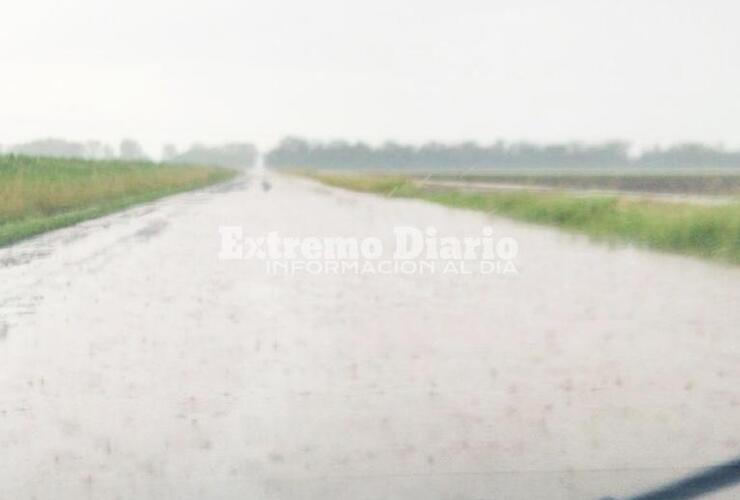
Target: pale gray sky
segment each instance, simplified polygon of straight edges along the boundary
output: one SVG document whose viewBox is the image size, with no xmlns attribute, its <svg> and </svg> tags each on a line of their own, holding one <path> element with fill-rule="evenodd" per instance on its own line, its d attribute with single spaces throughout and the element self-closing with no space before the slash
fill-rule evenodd
<svg viewBox="0 0 740 500">
<path fill-rule="evenodd" d="M 455 0 L 369 0 L 259 1 L 237 0 L 5 0 L 0 5 L 0 144 L 50 136 L 115 142 L 128 135 L 139 139 L 155 154 L 164 141 L 184 146 L 195 140 L 214 142 L 248 139 L 266 148 L 287 133 L 322 139 L 359 138 L 375 142 L 390 138 L 402 141 L 527 139 L 540 141 L 626 139 L 643 145 L 692 139 L 740 147 L 740 28 L 740 3 L 732 0 Z"/>
</svg>

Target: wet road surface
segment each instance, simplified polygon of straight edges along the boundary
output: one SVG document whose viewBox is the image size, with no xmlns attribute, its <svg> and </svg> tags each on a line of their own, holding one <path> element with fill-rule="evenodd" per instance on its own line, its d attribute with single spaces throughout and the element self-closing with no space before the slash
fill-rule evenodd
<svg viewBox="0 0 740 500">
<path fill-rule="evenodd" d="M 566 499 L 624 495 L 740 454 L 740 270 L 719 265 L 628 248 L 612 248 L 552 230 L 411 200 L 397 200 L 327 188 L 305 180 L 275 176 L 266 190 L 261 180 L 241 180 L 226 186 L 182 195 L 52 233 L 0 251 L 0 499 L 76 499 Z M 263 262 L 219 260 L 220 225 L 240 225 L 250 234 L 389 236 L 393 225 L 435 226 L 442 234 L 476 234 L 484 224 L 518 241 L 517 275 L 268 275 Z"/>
</svg>

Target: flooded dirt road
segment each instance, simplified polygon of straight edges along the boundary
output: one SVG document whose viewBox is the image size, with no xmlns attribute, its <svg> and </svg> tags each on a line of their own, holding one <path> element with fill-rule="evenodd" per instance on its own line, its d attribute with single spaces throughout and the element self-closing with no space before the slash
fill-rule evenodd
<svg viewBox="0 0 740 500">
<path fill-rule="evenodd" d="M 740 270 L 715 264 L 627 248 L 612 248 L 552 230 L 410 200 L 397 200 L 327 188 L 306 180 L 278 177 L 265 182 L 244 180 L 223 187 L 179 196 L 43 236 L 0 251 L 0 498 L 5 499 L 473 499 L 582 499 L 634 493 L 702 466 L 740 455 Z M 393 225 L 433 226 L 445 234 L 478 233 L 484 224 L 519 242 L 518 275 L 319 274 L 269 275 L 259 260 L 219 260 L 220 225 L 237 225 L 253 235 L 368 236 L 389 237 Z"/>
</svg>

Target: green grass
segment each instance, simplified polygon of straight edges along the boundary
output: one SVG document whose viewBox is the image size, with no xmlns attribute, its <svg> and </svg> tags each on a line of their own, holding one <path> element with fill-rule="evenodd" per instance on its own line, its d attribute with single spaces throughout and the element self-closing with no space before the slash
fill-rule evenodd
<svg viewBox="0 0 740 500">
<path fill-rule="evenodd" d="M 98 161 L 24 157 L 19 156 L 0 156 L 0 246 L 5 246 L 25 238 L 92 218 L 98 217 L 133 205 L 226 180 L 234 176 L 235 172 L 220 168 L 189 166 L 169 166 L 143 162 Z"/>
<path fill-rule="evenodd" d="M 513 191 L 474 193 L 449 189 L 432 191 L 421 188 L 411 179 L 399 176 L 374 176 L 311 173 L 307 175 L 328 185 L 397 197 L 419 198 L 448 206 L 478 210 L 510 217 L 514 219 L 559 227 L 606 241 L 630 243 L 658 250 L 702 257 L 740 265 L 740 203 L 705 206 L 686 203 L 667 203 L 621 199 L 614 196 L 584 197 L 566 193 Z"/>
</svg>

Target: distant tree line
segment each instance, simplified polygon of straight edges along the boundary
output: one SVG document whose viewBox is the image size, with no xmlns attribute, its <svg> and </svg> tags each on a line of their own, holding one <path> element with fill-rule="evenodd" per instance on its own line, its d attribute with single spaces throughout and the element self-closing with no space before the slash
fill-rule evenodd
<svg viewBox="0 0 740 500">
<path fill-rule="evenodd" d="M 3 153 L 41 157 L 101 159 L 149 160 L 139 143 L 131 139 L 124 139 L 117 149 L 110 145 L 97 141 L 77 142 L 53 138 L 35 140 L 10 146 L 4 149 Z"/>
<path fill-rule="evenodd" d="M 253 166 L 258 154 L 256 147 L 251 144 L 245 143 L 229 143 L 224 145 L 214 146 L 207 146 L 200 144 L 194 144 L 186 151 L 178 153 L 176 148 L 172 145 L 165 145 L 163 149 L 162 160 L 164 162 L 171 163 L 209 165 L 239 168 Z"/>
<path fill-rule="evenodd" d="M 0 149 L 1 153 L 41 157 L 96 159 L 118 159 L 132 161 L 147 161 L 151 160 L 139 143 L 132 139 L 124 139 L 117 148 L 98 141 L 77 142 L 53 138 L 36 140 Z M 169 163 L 210 165 L 232 167 L 247 167 L 253 165 L 258 154 L 256 148 L 250 143 L 229 143 L 224 145 L 208 146 L 200 144 L 195 144 L 185 151 L 179 153 L 173 145 L 166 145 L 163 149 L 162 161 Z"/>
<path fill-rule="evenodd" d="M 633 166 L 656 167 L 740 167 L 740 152 L 693 143 L 680 144 L 665 148 L 653 148 L 633 157 L 629 155 L 630 143 L 616 141 L 597 144 L 568 143 L 546 145 L 526 142 L 508 143 L 500 141 L 490 145 L 482 145 L 472 142 L 449 144 L 433 142 L 419 146 L 405 145 L 389 141 L 377 148 L 361 142 L 334 141 L 330 142 L 317 142 L 288 136 L 266 155 L 266 164 L 275 167 L 355 168 L 371 169 L 378 168 L 448 168 L 585 167 L 614 167 Z"/>
<path fill-rule="evenodd" d="M 526 142 L 498 142 L 488 145 L 481 145 L 474 142 L 451 144 L 432 142 L 418 146 L 387 142 L 379 146 L 372 146 L 362 142 L 335 141 L 329 142 L 310 141 L 302 138 L 287 137 L 265 155 L 266 164 L 275 167 L 353 168 L 373 169 L 390 168 L 522 168 L 619 167 L 627 166 L 644 167 L 740 167 L 740 151 L 694 143 L 686 143 L 646 150 L 635 156 L 629 155 L 630 143 L 617 141 L 594 144 L 571 143 L 557 144 L 541 144 Z M 132 139 L 123 139 L 117 148 L 98 141 L 77 142 L 51 138 L 0 148 L 0 153 L 72 158 L 139 160 L 151 160 L 139 143 Z M 239 168 L 253 166 L 259 153 L 254 145 L 244 142 L 209 146 L 197 143 L 182 152 L 172 145 L 165 145 L 162 152 L 162 162 L 181 164 L 204 164 Z"/>
</svg>

